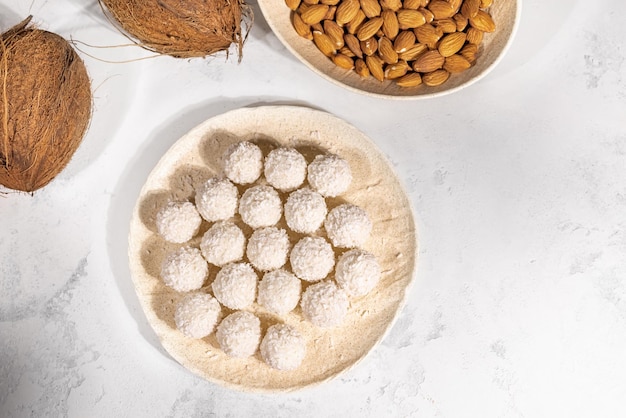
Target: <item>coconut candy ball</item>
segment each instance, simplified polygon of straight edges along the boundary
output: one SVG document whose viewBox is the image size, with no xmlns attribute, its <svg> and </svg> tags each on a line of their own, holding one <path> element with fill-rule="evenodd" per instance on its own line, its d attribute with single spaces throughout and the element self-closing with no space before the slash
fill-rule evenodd
<svg viewBox="0 0 626 418">
<path fill-rule="evenodd" d="M 324 281 L 310 286 L 303 292 L 301 300 L 301 305 L 303 316 L 313 324 L 320 327 L 331 327 L 341 324 L 347 313 L 349 304 L 348 297 L 345 291 L 337 286 L 333 281 Z"/>
<path fill-rule="evenodd" d="M 208 275 L 208 266 L 199 249 L 190 247 L 182 247 L 177 250 L 168 254 L 164 260 L 161 267 L 161 278 L 167 286 L 179 292 L 187 292 L 201 288 Z"/>
<path fill-rule="evenodd" d="M 297 305 L 300 299 L 301 291 L 301 281 L 293 274 L 283 269 L 279 269 L 266 273 L 263 277 L 258 286 L 258 291 L 257 302 L 267 310 L 278 315 L 285 315 L 292 311 Z"/>
<path fill-rule="evenodd" d="M 217 300 L 211 295 L 204 293 L 192 293 L 187 295 L 177 304 L 175 312 L 175 318 L 176 327 L 186 336 L 192 338 L 203 338 L 211 334 L 221 317 L 221 307 Z"/>
<path fill-rule="evenodd" d="M 319 192 L 322 196 L 329 197 L 335 197 L 340 195 L 347 190 L 352 180 L 352 175 L 350 167 L 347 161 L 337 155 L 331 154 L 324 154 L 322 155 L 317 155 L 307 168 L 308 173 L 307 178 L 309 183 L 313 189 Z"/>
<path fill-rule="evenodd" d="M 349 296 L 361 296 L 370 292 L 379 282 L 381 275 L 381 268 L 375 256 L 367 251 L 360 249 L 352 249 L 341 255 L 336 265 L 335 274 L 335 278 L 339 286 L 344 289 Z"/>
<path fill-rule="evenodd" d="M 251 264 L 260 271 L 268 271 L 277 269 L 283 266 L 286 262 L 290 246 L 289 239 L 286 230 L 275 227 L 266 227 L 255 230 L 250 237 L 248 241 L 246 254 Z"/>
<path fill-rule="evenodd" d="M 242 311 L 237 311 L 224 318 L 217 328 L 216 333 L 217 340 L 222 350 L 229 356 L 239 358 L 243 358 L 251 356 L 256 352 L 260 342 L 261 336 L 260 319 L 250 312 Z"/>
<path fill-rule="evenodd" d="M 156 215 L 156 225 L 158 233 L 168 242 L 181 244 L 187 242 L 197 234 L 202 220 L 194 204 L 187 201 L 182 202 L 176 201 L 172 201 L 167 203 L 164 207 L 160 209 Z"/>
<path fill-rule="evenodd" d="M 280 219 L 282 215 L 282 203 L 277 191 L 270 186 L 264 185 L 257 185 L 246 190 L 242 195 L 239 205 L 239 212 L 244 223 L 255 229 L 275 225 Z"/>
<path fill-rule="evenodd" d="M 283 191 L 290 191 L 296 189 L 304 182 L 307 172 L 307 164 L 303 155 L 293 148 L 285 148 L 281 147 L 273 150 L 266 156 L 264 166 L 264 174 L 268 183 L 277 189 Z"/>
<path fill-rule="evenodd" d="M 233 223 L 228 221 L 222 221 L 214 224 L 206 231 L 201 240 L 200 247 L 203 257 L 210 263 L 219 267 L 231 262 L 238 261 L 243 258 L 245 247 L 245 236 L 239 227 Z"/>
<path fill-rule="evenodd" d="M 255 182 L 261 175 L 263 164 L 263 157 L 262 152 L 258 146 L 248 141 L 243 141 L 232 145 L 227 149 L 223 156 L 223 169 L 226 176 L 233 182 L 237 184 L 249 184 Z"/>
<path fill-rule="evenodd" d="M 293 370 L 299 367 L 303 360 L 306 353 L 306 341 L 293 327 L 285 324 L 276 324 L 269 327 L 260 345 L 260 352 L 263 359 L 270 367 L 280 370 Z"/>
<path fill-rule="evenodd" d="M 287 199 L 284 208 L 285 219 L 290 229 L 296 232 L 304 234 L 309 234 L 318 230 L 321 226 L 327 214 L 327 207 L 324 197 L 310 188 L 307 187 L 291 192 Z"/>
<path fill-rule="evenodd" d="M 235 185 L 227 179 L 214 177 L 208 180 L 197 190 L 195 200 L 196 206 L 199 213 L 204 219 L 210 222 L 225 220 L 233 217 L 237 210 L 238 202 L 238 191 Z"/>
<path fill-rule="evenodd" d="M 325 229 L 330 240 L 335 247 L 347 248 L 358 247 L 365 243 L 369 236 L 372 228 L 372 223 L 367 213 L 361 208 L 352 204 L 342 204 L 332 209 L 328 214 L 324 222 Z"/>
<path fill-rule="evenodd" d="M 298 278 L 308 281 L 318 281 L 324 279 L 334 267 L 335 261 L 334 253 L 330 244 L 323 237 L 316 237 L 308 236 L 299 240 L 294 246 L 290 255 L 290 262 L 293 272 Z"/>
<path fill-rule="evenodd" d="M 255 301 L 256 295 L 258 277 L 250 264 L 242 262 L 238 262 L 225 265 L 218 273 L 212 284 L 213 293 L 219 302 L 228 308 L 235 310 L 240 309 L 245 309 Z"/>
</svg>

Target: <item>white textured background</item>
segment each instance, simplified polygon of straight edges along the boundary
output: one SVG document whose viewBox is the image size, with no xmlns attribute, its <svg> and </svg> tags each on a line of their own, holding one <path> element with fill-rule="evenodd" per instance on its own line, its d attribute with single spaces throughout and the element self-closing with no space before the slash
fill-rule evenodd
<svg viewBox="0 0 626 418">
<path fill-rule="evenodd" d="M 112 65 L 101 60 L 132 60 L 147 54 L 136 48 L 99 49 L 80 46 L 95 87 L 95 111 L 91 128 L 69 166 L 53 183 L 33 196 L 14 194 L 0 196 L 0 417 L 410 417 L 623 417 L 626 413 L 626 30 L 626 3 L 621 1 L 525 0 L 520 30 L 509 54 L 487 78 L 459 93 L 428 101 L 398 102 L 371 98 L 345 91 L 315 75 L 286 51 L 268 28 L 255 4 L 256 20 L 241 63 L 221 56 L 206 60 L 152 59 Z M 250 395 L 227 390 L 199 379 L 170 359 L 145 321 L 129 277 L 126 254 L 129 217 L 137 194 L 150 170 L 172 143 L 201 121 L 231 109 L 261 103 L 310 105 L 338 115 L 370 136 L 394 164 L 412 199 L 419 228 L 420 252 L 416 282 L 399 319 L 389 335 L 358 367 L 324 386 L 281 396 Z M 104 20 L 96 0 L 0 0 L 0 28 L 7 29 L 31 12 L 41 27 L 93 45 L 116 45 L 128 42 Z"/>
</svg>

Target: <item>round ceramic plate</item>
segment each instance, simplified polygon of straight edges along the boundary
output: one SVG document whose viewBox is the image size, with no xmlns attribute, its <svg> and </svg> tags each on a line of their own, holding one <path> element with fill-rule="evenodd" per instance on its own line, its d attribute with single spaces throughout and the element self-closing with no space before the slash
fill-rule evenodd
<svg viewBox="0 0 626 418">
<path fill-rule="evenodd" d="M 178 140 L 162 158 L 147 179 L 136 204 L 130 225 L 129 254 L 131 273 L 137 294 L 148 320 L 166 350 L 183 366 L 210 381 L 245 391 L 272 392 L 290 391 L 326 381 L 351 367 L 366 356 L 385 335 L 403 306 L 408 286 L 413 281 L 417 247 L 415 224 L 410 202 L 389 163 L 368 137 L 344 121 L 324 112 L 301 107 L 269 106 L 240 109 L 209 119 Z M 350 202 L 365 209 L 373 222 L 372 235 L 363 247 L 378 258 L 383 271 L 380 283 L 366 296 L 351 299 L 348 315 L 342 325 L 332 328 L 317 328 L 302 318 L 299 307 L 285 317 L 274 316 L 255 304 L 249 309 L 261 318 L 263 332 L 272 324 L 282 322 L 292 325 L 307 339 L 307 354 L 301 366 L 294 371 L 278 371 L 267 366 L 258 354 L 247 359 L 230 358 L 221 351 L 213 334 L 203 339 L 189 339 L 176 329 L 174 318 L 175 305 L 184 295 L 165 286 L 159 276 L 161 264 L 166 254 L 178 246 L 165 242 L 156 232 L 155 213 L 170 199 L 193 201 L 195 188 L 209 178 L 221 174 L 220 157 L 230 144 L 244 140 L 253 141 L 265 152 L 278 145 L 295 147 L 310 161 L 315 155 L 327 152 L 336 153 L 348 161 L 353 172 L 353 181 L 348 191 L 339 198 L 327 199 L 329 209 L 343 202 Z M 204 291 L 210 292 L 210 284 L 218 270 L 212 266 Z M 201 236 L 209 225 L 205 221 L 198 236 L 190 242 L 197 246 Z"/>
<path fill-rule="evenodd" d="M 352 70 L 346 70 L 338 67 L 318 50 L 313 42 L 299 36 L 292 26 L 290 10 L 286 5 L 284 0 L 258 0 L 259 6 L 269 26 L 285 47 L 313 71 L 332 82 L 355 92 L 391 99 L 420 99 L 436 97 L 458 91 L 476 82 L 488 74 L 497 64 L 508 50 L 518 27 L 522 0 L 510 0 L 494 2 L 489 11 L 496 23 L 498 29 L 493 33 L 486 33 L 480 47 L 478 60 L 471 68 L 461 73 L 452 75 L 449 80 L 440 86 L 430 87 L 423 85 L 407 88 L 400 87 L 391 81 L 380 82 L 372 77 L 361 78 Z"/>
</svg>

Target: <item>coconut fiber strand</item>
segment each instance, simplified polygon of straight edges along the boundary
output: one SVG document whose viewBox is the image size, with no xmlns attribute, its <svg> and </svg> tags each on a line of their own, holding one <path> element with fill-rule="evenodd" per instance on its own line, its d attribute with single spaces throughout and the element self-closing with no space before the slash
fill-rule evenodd
<svg viewBox="0 0 626 418">
<path fill-rule="evenodd" d="M 58 35 L 28 26 L 31 17 L 0 35 L 0 184 L 12 189 L 29 192 L 35 191 L 49 183 L 67 164 L 82 140 L 90 120 L 92 101 L 90 82 L 85 66 L 69 43 Z"/>
<path fill-rule="evenodd" d="M 243 40 L 241 26 L 242 16 L 251 17 L 251 12 L 242 0 L 100 0 L 122 30 L 146 49 L 159 53 L 181 58 L 202 57 L 224 50 L 228 50 L 232 43 L 238 46 L 240 59 Z"/>
</svg>

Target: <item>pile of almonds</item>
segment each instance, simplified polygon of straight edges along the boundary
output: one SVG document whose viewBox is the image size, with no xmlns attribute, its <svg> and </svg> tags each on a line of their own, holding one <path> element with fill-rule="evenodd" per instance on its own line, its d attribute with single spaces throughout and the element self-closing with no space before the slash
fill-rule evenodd
<svg viewBox="0 0 626 418">
<path fill-rule="evenodd" d="M 318 49 L 339 67 L 354 71 L 363 78 L 371 76 L 380 81 L 393 80 L 398 86 L 409 87 L 420 85 L 437 86 L 448 80 L 451 74 L 463 72 L 473 65 L 485 32 L 494 32 L 496 27 L 488 10 L 493 0 L 284 0 L 292 11 L 291 16 L 293 27 L 299 35 L 314 42 Z"/>
</svg>

